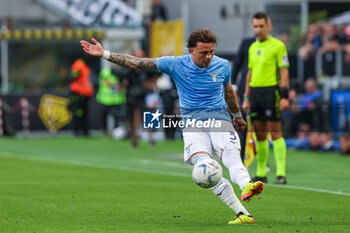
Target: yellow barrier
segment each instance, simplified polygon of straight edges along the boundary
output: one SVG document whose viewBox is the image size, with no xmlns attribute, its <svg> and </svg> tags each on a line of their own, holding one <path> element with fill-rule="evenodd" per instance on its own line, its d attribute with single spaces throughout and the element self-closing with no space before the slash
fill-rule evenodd
<svg viewBox="0 0 350 233">
<path fill-rule="evenodd" d="M 70 29 L 65 30 L 61 29 L 55 29 L 57 30 L 49 29 L 17 29 L 11 30 L 0 31 L 0 39 L 3 39 L 11 41 L 13 40 L 17 41 L 24 40 L 22 41 L 31 40 L 72 40 L 89 39 L 93 37 L 97 39 L 104 39 L 105 35 L 104 31 L 100 30 L 95 31 L 88 29 L 89 30 L 78 29 L 74 30 Z"/>
</svg>

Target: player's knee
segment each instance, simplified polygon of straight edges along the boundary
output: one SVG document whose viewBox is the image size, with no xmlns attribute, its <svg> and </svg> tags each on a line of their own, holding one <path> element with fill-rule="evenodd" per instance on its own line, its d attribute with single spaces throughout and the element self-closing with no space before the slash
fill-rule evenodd
<svg viewBox="0 0 350 233">
<path fill-rule="evenodd" d="M 237 158 L 241 159 L 240 158 L 240 146 L 238 143 L 237 145 L 233 143 L 230 142 L 225 148 L 222 152 L 221 159 L 224 165 L 224 166 L 228 168 L 232 166 L 237 162 Z"/>
</svg>

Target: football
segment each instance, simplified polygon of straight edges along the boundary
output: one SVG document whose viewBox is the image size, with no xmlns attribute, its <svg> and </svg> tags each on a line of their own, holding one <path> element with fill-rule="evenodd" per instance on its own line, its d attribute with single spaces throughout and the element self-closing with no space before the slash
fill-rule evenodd
<svg viewBox="0 0 350 233">
<path fill-rule="evenodd" d="M 222 176 L 222 168 L 220 164 L 216 161 L 212 159 L 205 159 L 195 163 L 197 164 L 193 167 L 192 176 L 192 177 L 195 183 L 201 187 L 206 188 L 210 188 L 214 186 L 221 180 Z"/>
</svg>

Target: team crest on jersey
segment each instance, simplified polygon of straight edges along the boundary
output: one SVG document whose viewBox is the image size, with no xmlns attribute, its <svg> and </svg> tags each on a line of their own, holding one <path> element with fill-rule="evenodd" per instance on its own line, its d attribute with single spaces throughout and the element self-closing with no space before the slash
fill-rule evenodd
<svg viewBox="0 0 350 233">
<path fill-rule="evenodd" d="M 208 74 L 212 76 L 213 82 L 216 82 L 217 80 L 217 76 L 220 74 Z"/>
</svg>

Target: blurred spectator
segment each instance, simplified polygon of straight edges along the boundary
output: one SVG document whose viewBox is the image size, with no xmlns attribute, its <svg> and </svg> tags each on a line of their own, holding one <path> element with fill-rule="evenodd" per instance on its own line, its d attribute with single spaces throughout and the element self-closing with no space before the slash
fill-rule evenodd
<svg viewBox="0 0 350 233">
<path fill-rule="evenodd" d="M 323 54 L 327 54 L 332 53 L 338 48 L 339 44 L 339 37 L 337 33 L 336 27 L 331 23 L 327 23 L 324 25 L 324 29 L 322 37 L 322 45 L 318 51 L 319 53 Z"/>
<path fill-rule="evenodd" d="M 106 135 L 108 132 L 108 127 L 107 123 L 108 117 L 111 114 L 115 122 L 114 128 L 118 126 L 118 120 L 121 115 L 121 105 L 124 104 L 126 99 L 125 94 L 125 89 L 121 85 L 118 77 L 113 74 L 111 68 L 105 68 L 100 72 L 99 79 L 99 89 L 96 98 L 97 102 L 101 103 L 103 105 L 102 116 L 103 129 Z"/>
<path fill-rule="evenodd" d="M 164 6 L 161 1 L 162 0 L 153 0 L 152 4 L 152 8 L 151 21 L 159 20 L 162 21 L 166 21 L 168 19 L 167 14 L 166 8 Z"/>
<path fill-rule="evenodd" d="M 245 90 L 246 79 L 248 68 L 248 51 L 251 44 L 256 41 L 256 37 L 254 36 L 255 37 L 244 38 L 241 42 L 238 52 L 233 61 L 231 80 L 232 84 L 236 86 L 237 90 L 237 96 L 241 107 L 242 104 L 243 98 L 243 97 Z M 239 73 L 241 73 L 241 77 L 239 79 Z"/>
<path fill-rule="evenodd" d="M 175 115 L 175 108 L 176 102 L 178 98 L 177 93 L 174 82 L 173 81 L 170 76 L 164 73 L 162 73 L 158 79 L 157 81 L 157 85 L 159 89 L 160 96 L 162 101 L 163 109 L 164 114 L 169 115 Z M 166 139 L 174 139 L 175 135 L 176 128 L 171 127 L 165 129 L 165 133 Z"/>
<path fill-rule="evenodd" d="M 139 69 L 130 69 L 127 74 L 125 78 L 127 83 L 126 97 L 127 115 L 127 122 L 129 130 L 129 134 L 131 138 L 131 142 L 133 147 L 138 147 L 138 131 L 140 127 L 141 121 L 141 113 L 143 108 L 145 108 L 145 96 L 152 91 L 144 86 L 147 79 L 147 72 L 143 71 Z M 137 49 L 133 51 L 133 56 L 140 57 L 140 58 L 145 57 L 145 52 L 141 49 Z"/>
<path fill-rule="evenodd" d="M 256 37 L 254 36 L 255 37 L 244 38 L 241 43 L 237 54 L 234 59 L 232 69 L 231 81 L 233 85 L 234 89 L 238 89 L 236 91 L 239 104 L 241 107 L 243 101 L 245 89 L 247 72 L 248 72 L 248 52 L 250 45 L 256 41 Z M 240 138 L 241 152 L 241 158 L 243 162 L 245 155 L 245 148 L 247 131 L 242 131 L 238 130 L 237 132 L 238 132 Z M 246 113 L 245 115 L 243 111 L 243 116 L 245 120 L 246 118 Z M 241 77 L 239 79 L 238 74 L 241 73 Z"/>
<path fill-rule="evenodd" d="M 328 152 L 339 152 L 343 154 L 350 154 L 350 135 L 348 132 L 340 137 L 339 140 L 334 139 L 332 133 L 321 133 L 314 131 L 307 136 L 295 139 L 287 139 L 286 141 L 287 147 L 298 150 L 318 150 Z"/>
<path fill-rule="evenodd" d="M 335 74 L 335 51 L 339 48 L 339 37 L 337 33 L 336 27 L 331 23 L 326 23 L 324 27 L 324 32 L 322 38 L 322 46 L 318 51 L 322 56 L 322 70 L 325 74 L 326 75 L 331 76 Z"/>
<path fill-rule="evenodd" d="M 73 114 L 73 122 L 75 135 L 80 135 L 80 130 L 82 130 L 85 136 L 89 136 L 88 108 L 90 98 L 93 94 L 94 90 L 92 85 L 89 79 L 90 72 L 90 68 L 86 65 L 83 59 L 78 59 L 71 65 L 71 73 L 74 78 L 70 86 L 71 93 L 70 96 L 69 108 Z"/>
<path fill-rule="evenodd" d="M 321 133 L 320 136 L 320 148 L 322 151 L 335 152 L 340 152 L 341 150 L 340 143 L 339 141 L 334 139 L 332 134 L 328 132 L 326 133 Z"/>
<path fill-rule="evenodd" d="M 289 34 L 285 32 L 282 33 L 277 35 L 276 38 L 280 40 L 287 46 L 289 43 Z"/>
<path fill-rule="evenodd" d="M 316 150 L 320 149 L 321 142 L 320 139 L 320 133 L 319 133 L 315 131 L 313 132 L 312 132 L 308 135 L 307 136 L 295 139 L 287 139 L 286 142 L 287 147 L 292 148 L 298 150 Z"/>
<path fill-rule="evenodd" d="M 350 134 L 348 133 L 347 133 L 343 135 L 339 138 L 341 150 L 342 155 L 343 154 L 350 154 Z"/>
<path fill-rule="evenodd" d="M 349 41 L 345 32 L 345 29 L 346 27 L 342 25 L 343 26 L 340 26 L 336 27 L 336 31 L 338 39 L 339 44 L 342 49 L 343 47 L 343 46 L 349 43 Z"/>
<path fill-rule="evenodd" d="M 343 50 L 345 51 L 345 55 L 344 58 L 345 62 L 350 63 L 350 43 L 349 45 L 350 41 L 350 25 L 349 25 L 344 28 L 344 33 L 348 42 L 347 44 L 343 45 Z"/>
<path fill-rule="evenodd" d="M 322 91 L 318 90 L 318 84 L 314 78 L 308 78 L 304 84 L 305 94 L 302 95 L 299 104 L 293 104 L 288 112 L 292 114 L 287 116 L 293 119 L 292 129 L 299 129 L 299 124 L 305 123 L 311 126 L 312 129 L 322 130 L 321 129 L 325 128 L 321 125 L 325 123 L 322 120 L 322 115 L 320 111 L 323 103 L 322 95 Z"/>
<path fill-rule="evenodd" d="M 162 105 L 160 99 L 159 90 L 157 86 L 157 80 L 159 76 L 159 74 L 155 73 L 149 73 L 148 79 L 145 83 L 145 87 L 149 89 L 150 91 L 145 97 L 146 110 L 149 111 L 155 111 L 163 106 L 160 105 Z M 154 129 L 148 129 L 149 142 L 151 146 L 155 146 L 155 141 L 153 133 Z"/>
<path fill-rule="evenodd" d="M 299 127 L 299 129 L 297 133 L 297 138 L 305 138 L 309 136 L 311 128 L 309 124 L 300 124 Z"/>
<path fill-rule="evenodd" d="M 309 149 L 312 150 L 316 150 L 320 149 L 321 143 L 320 137 L 320 133 L 318 132 L 314 132 L 310 133 L 310 134 L 308 138 L 309 140 Z"/>
<path fill-rule="evenodd" d="M 304 60 L 308 60 L 310 56 L 314 55 L 317 50 L 322 47 L 322 39 L 321 35 L 322 31 L 320 24 L 310 24 L 308 27 L 307 33 L 303 36 L 301 43 L 301 47 L 299 48 L 298 55 Z"/>
</svg>

